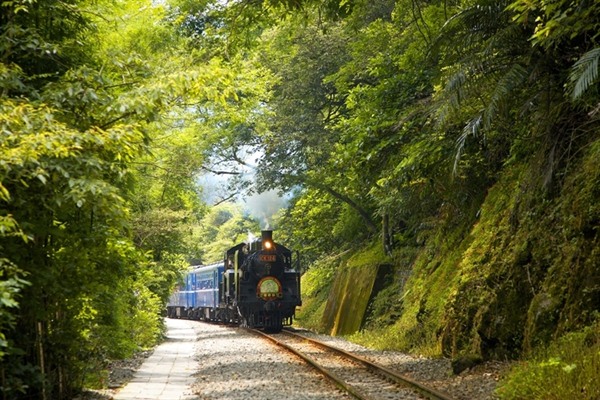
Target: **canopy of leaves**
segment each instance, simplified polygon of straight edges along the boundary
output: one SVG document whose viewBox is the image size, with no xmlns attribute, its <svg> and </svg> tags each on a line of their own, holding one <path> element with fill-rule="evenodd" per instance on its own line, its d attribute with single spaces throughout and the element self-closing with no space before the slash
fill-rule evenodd
<svg viewBox="0 0 600 400">
<path fill-rule="evenodd" d="M 244 212 L 241 206 L 230 204 L 222 204 L 211 209 L 204 217 L 201 222 L 195 235 L 197 239 L 201 252 L 201 257 L 198 263 L 205 264 L 222 261 L 224 255 L 224 251 L 240 243 L 247 243 L 253 240 L 253 235 L 255 235 L 260 231 L 260 227 L 257 221 Z"/>
<path fill-rule="evenodd" d="M 258 189 L 277 188 L 284 190 L 307 188 L 300 196 L 314 197 L 313 190 L 347 205 L 371 229 L 379 218 L 392 218 L 384 235 L 401 237 L 434 227 L 428 222 L 439 221 L 442 208 L 450 223 L 469 223 L 486 191 L 507 161 L 529 159 L 538 166 L 539 186 L 548 191 L 560 184 L 560 170 L 568 164 L 575 148 L 587 142 L 583 136 L 596 122 L 597 38 L 591 34 L 597 23 L 596 7 L 585 2 L 575 7 L 566 2 L 551 5 L 516 2 L 446 2 L 382 1 L 339 2 L 339 6 L 349 6 L 343 14 L 323 16 L 320 7 L 304 1 L 278 21 L 256 27 L 261 33 L 244 51 L 271 74 L 262 75 L 272 91 L 262 115 L 266 124 L 244 133 L 260 155 L 257 181 Z M 280 11 L 258 2 L 253 15 L 278 15 Z M 236 32 L 230 19 L 228 41 L 245 34 L 243 23 Z M 562 18 L 582 18 L 565 28 L 557 22 Z M 221 9 L 222 15 L 236 11 L 236 5 Z"/>
</svg>

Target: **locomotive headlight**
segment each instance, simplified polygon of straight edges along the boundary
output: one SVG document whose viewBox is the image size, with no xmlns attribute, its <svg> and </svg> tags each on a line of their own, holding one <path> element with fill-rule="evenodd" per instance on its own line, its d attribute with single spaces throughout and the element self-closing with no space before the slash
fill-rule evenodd
<svg viewBox="0 0 600 400">
<path fill-rule="evenodd" d="M 263 245 L 266 250 L 270 250 L 273 249 L 273 243 L 270 241 L 265 241 L 263 244 Z"/>
</svg>

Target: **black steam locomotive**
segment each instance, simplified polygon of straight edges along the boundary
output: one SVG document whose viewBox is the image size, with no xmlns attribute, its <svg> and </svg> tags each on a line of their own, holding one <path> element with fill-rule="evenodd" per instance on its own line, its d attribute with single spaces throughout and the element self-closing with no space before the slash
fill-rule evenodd
<svg viewBox="0 0 600 400">
<path fill-rule="evenodd" d="M 248 243 L 241 243 L 225 251 L 223 262 L 206 266 L 196 266 L 185 276 L 185 281 L 172 296 L 167 307 L 167 316 L 171 318 L 186 318 L 217 322 L 238 324 L 244 327 L 262 328 L 271 332 L 281 331 L 282 327 L 292 323 L 296 308 L 301 305 L 300 286 L 300 270 L 298 253 L 294 253 L 284 246 L 273 241 L 271 230 L 262 231 L 261 239 Z"/>
</svg>

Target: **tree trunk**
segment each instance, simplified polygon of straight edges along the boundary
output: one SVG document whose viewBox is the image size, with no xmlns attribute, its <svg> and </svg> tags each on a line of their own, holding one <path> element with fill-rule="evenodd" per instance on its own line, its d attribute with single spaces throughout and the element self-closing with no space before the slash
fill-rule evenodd
<svg viewBox="0 0 600 400">
<path fill-rule="evenodd" d="M 45 357 L 43 343 L 43 326 L 42 322 L 37 322 L 36 326 L 38 350 L 39 363 L 40 371 L 43 377 L 45 374 Z M 45 379 L 42 382 L 42 400 L 46 400 L 47 399 Z"/>
<path fill-rule="evenodd" d="M 386 254 L 389 256 L 392 254 L 392 242 L 390 233 L 389 222 L 389 216 L 386 212 L 382 218 L 382 240 L 383 248 Z"/>
</svg>

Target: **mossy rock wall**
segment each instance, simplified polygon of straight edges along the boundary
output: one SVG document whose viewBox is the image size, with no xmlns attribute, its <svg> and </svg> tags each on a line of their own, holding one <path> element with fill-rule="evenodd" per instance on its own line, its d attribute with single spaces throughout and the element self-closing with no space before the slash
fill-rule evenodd
<svg viewBox="0 0 600 400">
<path fill-rule="evenodd" d="M 517 357 L 566 333 L 593 324 L 600 314 L 600 162 L 600 141 L 589 146 L 581 159 L 571 165 L 570 172 L 552 192 L 544 191 L 538 180 L 539 173 L 529 164 L 516 164 L 505 168 L 497 183 L 490 188 L 476 219 L 469 230 L 438 229 L 423 246 L 413 246 L 410 276 L 406 282 L 397 282 L 380 292 L 373 304 L 393 304 L 387 314 L 379 307 L 380 316 L 366 316 L 372 323 L 366 325 L 365 341 L 382 347 L 457 357 L 466 355 L 499 359 Z M 393 261 L 398 272 L 408 259 L 402 257 Z M 342 291 L 344 281 L 335 290 Z M 343 305 L 329 301 L 339 309 Z M 359 326 L 357 315 L 353 327 Z M 337 315 L 330 310 L 330 319 Z"/>
<path fill-rule="evenodd" d="M 534 172 L 525 168 L 514 168 L 491 190 L 482 210 L 481 220 L 473 229 L 473 240 L 459 265 L 461 278 L 446 307 L 442 342 L 448 353 L 465 352 L 479 352 L 486 358 L 516 355 L 552 340 L 565 333 L 593 323 L 600 309 L 600 184 L 600 141 L 587 149 L 587 154 L 565 179 L 562 187 L 554 193 L 548 194 L 536 189 Z"/>
<path fill-rule="evenodd" d="M 529 165 L 514 165 L 505 169 L 498 182 L 491 188 L 469 233 L 458 243 L 445 243 L 440 233 L 420 250 L 412 267 L 412 275 L 403 289 L 401 315 L 393 325 L 378 334 L 403 350 L 427 350 L 450 356 L 474 355 L 489 358 L 517 357 L 539 345 L 547 343 L 567 332 L 592 324 L 600 310 L 600 154 L 600 142 L 586 148 L 586 155 L 570 169 L 561 186 L 552 192 L 544 192 L 536 179 L 539 174 Z"/>
<path fill-rule="evenodd" d="M 499 359 L 517 357 L 568 332 L 593 324 L 600 316 L 600 164 L 600 141 L 587 147 L 582 157 L 570 166 L 569 172 L 552 192 L 545 192 L 539 182 L 539 173 L 529 164 L 516 164 L 506 167 L 497 181 L 488 191 L 475 220 L 453 228 L 441 223 L 424 244 L 407 244 L 398 250 L 393 260 L 386 260 L 377 246 L 357 252 L 331 269 L 329 279 L 321 287 L 313 320 L 318 320 L 319 330 L 337 335 L 348 335 L 363 329 L 363 333 L 354 337 L 375 346 L 429 354 L 456 357 L 466 355 Z M 376 285 L 384 274 L 382 268 L 389 263 L 393 264 L 394 279 L 383 288 Z"/>
</svg>

